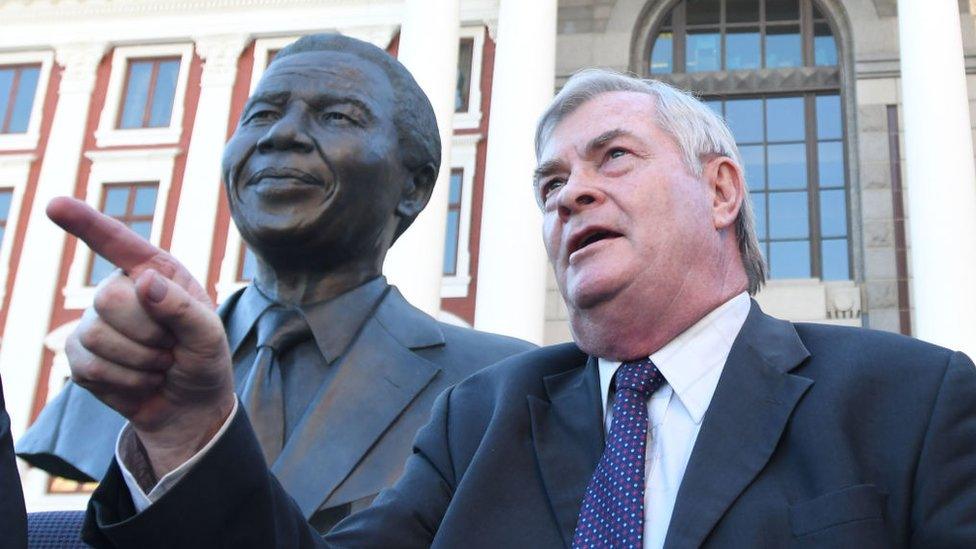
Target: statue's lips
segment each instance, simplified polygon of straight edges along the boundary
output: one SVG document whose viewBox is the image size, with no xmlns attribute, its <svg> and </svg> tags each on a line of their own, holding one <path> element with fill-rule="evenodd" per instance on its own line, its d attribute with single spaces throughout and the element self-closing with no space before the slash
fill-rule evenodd
<svg viewBox="0 0 976 549">
<path fill-rule="evenodd" d="M 255 173 L 246 181 L 245 188 L 251 188 L 264 197 L 286 199 L 294 194 L 296 198 L 300 195 L 307 197 L 309 192 L 324 192 L 331 195 L 335 187 L 332 181 L 324 181 L 306 172 L 289 168 L 266 168 Z"/>
</svg>

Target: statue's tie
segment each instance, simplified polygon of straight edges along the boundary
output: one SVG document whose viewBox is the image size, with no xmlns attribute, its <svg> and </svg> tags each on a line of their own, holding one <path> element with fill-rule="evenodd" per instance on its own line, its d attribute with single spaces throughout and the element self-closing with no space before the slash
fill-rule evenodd
<svg viewBox="0 0 976 549">
<path fill-rule="evenodd" d="M 275 305 L 267 309 L 259 318 L 257 324 L 257 352 L 254 364 L 245 382 L 241 399 L 269 466 L 274 463 L 284 445 L 284 406 L 282 373 L 279 358 L 292 347 L 309 337 L 310 329 L 303 315 L 297 309 L 290 309 Z"/>
<path fill-rule="evenodd" d="M 645 467 L 645 451 L 648 428 L 647 402 L 650 397 L 664 382 L 664 378 L 648 358 L 640 361 L 626 362 L 619 367 L 615 376 L 616 389 L 612 423 L 604 451 L 586 489 L 573 541 L 573 548 L 639 548 L 643 547 Z"/>
</svg>

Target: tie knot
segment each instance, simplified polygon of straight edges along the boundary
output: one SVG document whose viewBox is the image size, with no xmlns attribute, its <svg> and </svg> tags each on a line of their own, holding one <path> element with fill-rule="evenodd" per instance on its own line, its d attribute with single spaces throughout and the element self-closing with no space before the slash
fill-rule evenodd
<svg viewBox="0 0 976 549">
<path fill-rule="evenodd" d="M 614 378 L 617 390 L 628 389 L 641 393 L 645 399 L 650 397 L 665 381 L 658 369 L 649 358 L 644 360 L 624 362 L 618 369 Z"/>
<path fill-rule="evenodd" d="M 257 347 L 267 346 L 273 349 L 276 354 L 280 354 L 308 337 L 311 332 L 307 322 L 301 312 L 294 308 L 287 308 L 278 305 L 274 305 L 265 310 L 257 320 Z"/>
</svg>

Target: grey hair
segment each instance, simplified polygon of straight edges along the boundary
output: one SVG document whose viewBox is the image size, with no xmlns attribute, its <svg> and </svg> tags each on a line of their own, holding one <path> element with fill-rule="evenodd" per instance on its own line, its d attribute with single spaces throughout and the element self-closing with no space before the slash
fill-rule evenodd
<svg viewBox="0 0 976 549">
<path fill-rule="evenodd" d="M 725 122 L 707 106 L 692 95 L 660 81 L 639 78 L 604 69 L 584 69 L 573 75 L 566 83 L 540 118 L 535 135 L 535 147 L 537 159 L 558 123 L 589 100 L 604 93 L 623 91 L 648 94 L 656 99 L 655 120 L 658 127 L 673 138 L 682 152 L 688 171 L 700 178 L 703 171 L 702 158 L 725 155 L 742 169 L 741 157 L 731 132 Z M 763 259 L 755 229 L 755 221 L 750 201 L 747 197 L 742 202 L 735 224 L 737 242 L 741 259 L 747 275 L 750 294 L 755 295 L 766 281 L 766 265 Z"/>
</svg>

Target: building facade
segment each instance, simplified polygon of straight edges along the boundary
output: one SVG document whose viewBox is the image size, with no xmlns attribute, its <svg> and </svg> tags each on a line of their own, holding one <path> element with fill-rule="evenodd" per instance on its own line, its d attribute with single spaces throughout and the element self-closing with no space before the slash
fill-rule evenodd
<svg viewBox="0 0 976 549">
<path fill-rule="evenodd" d="M 219 174 L 220 155 L 249 94 L 277 51 L 304 33 L 331 31 L 364 39 L 400 57 L 431 97 L 441 128 L 445 160 L 432 203 L 391 252 L 384 270 L 412 302 L 443 320 L 547 343 L 570 340 L 566 311 L 545 261 L 540 235 L 540 216 L 531 193 L 534 121 L 555 90 L 576 70 L 597 65 L 660 79 L 695 92 L 728 121 L 740 147 L 771 279 L 757 299 L 769 313 L 792 320 L 837 323 L 918 335 L 934 315 L 912 299 L 932 287 L 958 302 L 955 309 L 933 313 L 969 327 L 976 300 L 951 278 L 913 268 L 913 249 L 931 256 L 933 240 L 952 261 L 943 273 L 976 266 L 976 243 L 962 226 L 951 242 L 941 242 L 931 227 L 950 225 L 976 211 L 976 181 L 964 173 L 957 186 L 942 188 L 904 160 L 930 136 L 913 137 L 904 124 L 930 103 L 914 99 L 925 82 L 902 82 L 908 41 L 934 59 L 954 59 L 945 73 L 961 82 L 965 97 L 942 106 L 964 126 L 963 152 L 969 175 L 973 170 L 971 102 L 975 100 L 976 24 L 969 1 L 938 0 L 952 9 L 922 13 L 960 40 L 958 47 L 932 45 L 899 18 L 897 0 L 76 0 L 0 0 L 0 370 L 16 439 L 69 376 L 63 344 L 111 266 L 65 235 L 44 217 L 45 204 L 56 195 L 72 195 L 118 219 L 183 261 L 218 303 L 248 280 L 255 264 L 230 218 Z M 21 466 L 30 510 L 83 507 L 88 488 Z M 911 207 L 947 193 L 958 219 L 941 219 L 922 208 L 911 231 Z M 931 187 L 920 198 L 908 200 L 911 185 Z M 973 244 L 973 255 L 953 252 Z M 956 343 L 972 352 L 976 341 Z"/>
</svg>

